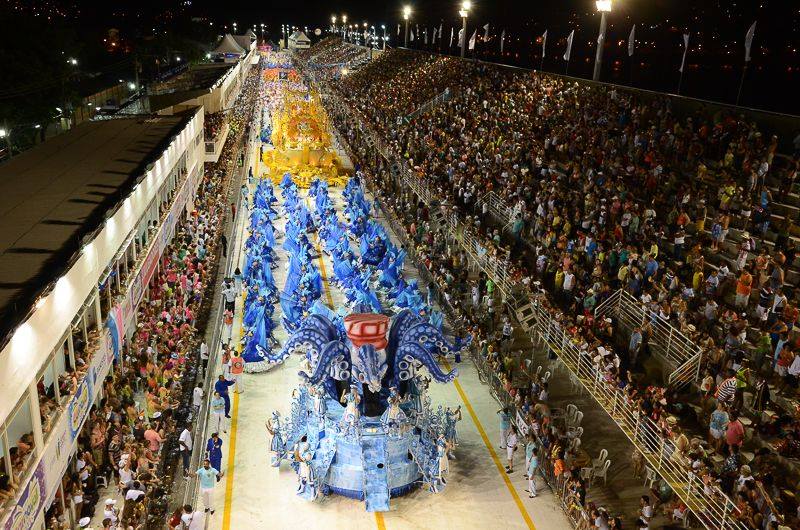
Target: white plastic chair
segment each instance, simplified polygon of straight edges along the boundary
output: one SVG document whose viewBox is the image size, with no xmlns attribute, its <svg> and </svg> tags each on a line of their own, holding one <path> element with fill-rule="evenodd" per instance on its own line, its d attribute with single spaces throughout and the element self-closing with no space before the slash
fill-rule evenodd
<svg viewBox="0 0 800 530">
<path fill-rule="evenodd" d="M 648 489 L 652 489 L 654 485 L 658 478 L 656 471 L 649 467 L 645 467 L 645 479 L 644 484 Z"/>
<path fill-rule="evenodd" d="M 605 485 L 607 484 L 607 474 L 609 467 L 610 469 L 611 461 L 606 459 L 601 468 L 594 468 L 592 474 L 592 480 L 598 477 L 602 477 Z"/>
<path fill-rule="evenodd" d="M 608 450 L 604 448 L 600 451 L 598 458 L 597 458 L 592 461 L 592 467 L 596 468 L 600 468 L 608 458 Z"/>
<path fill-rule="evenodd" d="M 580 426 L 584 415 L 583 411 L 578 411 L 570 417 L 568 414 L 567 419 L 567 425 L 568 429 L 574 429 Z"/>
</svg>

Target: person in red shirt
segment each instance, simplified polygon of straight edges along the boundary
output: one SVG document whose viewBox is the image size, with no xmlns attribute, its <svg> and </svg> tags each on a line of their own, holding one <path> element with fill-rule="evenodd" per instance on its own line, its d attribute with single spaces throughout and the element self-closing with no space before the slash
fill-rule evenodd
<svg viewBox="0 0 800 530">
<path fill-rule="evenodd" d="M 243 385 L 241 381 L 245 363 L 241 355 L 237 350 L 233 350 L 232 353 L 230 363 L 230 371 L 232 378 L 235 383 L 234 390 L 235 393 L 243 393 Z"/>
</svg>

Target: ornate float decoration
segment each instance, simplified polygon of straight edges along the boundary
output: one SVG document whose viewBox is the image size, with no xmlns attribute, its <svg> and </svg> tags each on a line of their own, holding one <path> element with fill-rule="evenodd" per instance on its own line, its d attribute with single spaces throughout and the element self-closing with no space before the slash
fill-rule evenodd
<svg viewBox="0 0 800 530">
<path fill-rule="evenodd" d="M 304 353 L 304 369 L 300 371 L 301 384 L 294 390 L 290 417 L 282 418 L 275 412 L 267 426 L 272 436 L 272 465 L 278 467 L 283 459 L 291 460 L 298 477 L 298 494 L 309 500 L 333 493 L 365 501 L 367 511 L 388 511 L 390 499 L 422 486 L 433 492 L 441 491 L 446 483 L 448 455 L 457 444 L 455 424 L 460 417 L 460 411 L 439 407 L 434 412 L 427 391 L 430 380 L 448 384 L 457 376 L 456 371 L 443 372 L 436 360 L 437 355 L 452 353 L 468 346 L 469 340 L 458 346 L 448 341 L 436 327 L 408 310 L 402 310 L 391 320 L 385 315 L 370 313 L 351 314 L 345 318 L 342 330 L 322 315 L 310 315 L 288 341 L 283 351 Z"/>
</svg>

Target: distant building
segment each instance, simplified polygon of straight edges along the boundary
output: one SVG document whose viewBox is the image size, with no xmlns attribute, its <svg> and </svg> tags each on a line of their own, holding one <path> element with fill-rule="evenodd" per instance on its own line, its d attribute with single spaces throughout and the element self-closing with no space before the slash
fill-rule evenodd
<svg viewBox="0 0 800 530">
<path fill-rule="evenodd" d="M 288 37 L 288 49 L 306 49 L 310 48 L 311 43 L 310 39 L 306 36 L 304 32 L 298 30 Z"/>
</svg>

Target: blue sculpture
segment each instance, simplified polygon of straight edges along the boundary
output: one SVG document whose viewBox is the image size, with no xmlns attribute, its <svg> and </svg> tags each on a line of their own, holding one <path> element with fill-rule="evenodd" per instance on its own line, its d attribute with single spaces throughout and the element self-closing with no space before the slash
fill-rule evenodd
<svg viewBox="0 0 800 530">
<path fill-rule="evenodd" d="M 455 424 L 460 415 L 431 411 L 427 388 L 431 379 L 445 384 L 456 378 L 456 371 L 444 372 L 437 364 L 435 356 L 455 351 L 455 346 L 436 328 L 409 310 L 403 310 L 391 320 L 380 314 L 352 314 L 344 319 L 344 334 L 323 314 L 310 314 L 284 347 L 287 356 L 295 351 L 304 353 L 304 369 L 299 372 L 301 382 L 293 397 L 291 419 L 282 423 L 275 419 L 267 425 L 273 435 L 271 447 L 274 462 L 291 458 L 298 477 L 298 494 L 310 501 L 324 494 L 334 493 L 365 500 L 367 511 L 388 511 L 390 497 L 401 495 L 423 484 L 432 492 L 440 492 L 446 483 L 448 453 L 456 439 Z M 423 366 L 431 378 L 422 375 Z"/>
</svg>

